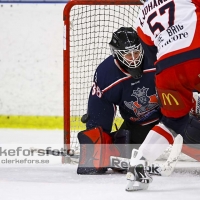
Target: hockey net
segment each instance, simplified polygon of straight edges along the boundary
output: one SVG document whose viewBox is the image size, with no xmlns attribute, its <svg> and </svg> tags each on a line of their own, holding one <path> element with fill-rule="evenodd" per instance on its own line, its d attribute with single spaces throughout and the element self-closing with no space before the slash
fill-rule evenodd
<svg viewBox="0 0 200 200">
<path fill-rule="evenodd" d="M 81 118 L 87 111 L 87 102 L 92 83 L 94 72 L 97 66 L 107 57 L 111 54 L 110 49 L 108 44 L 111 39 L 112 33 L 123 26 L 128 27 L 135 27 L 135 23 L 141 4 L 139 0 L 74 0 L 67 2 L 63 13 L 64 27 L 63 41 L 64 55 L 64 139 L 65 149 L 70 149 L 74 150 L 75 154 L 79 154 L 79 144 L 77 137 L 78 132 L 86 129 L 85 124 L 81 123 Z M 118 112 L 115 119 L 115 123 L 119 126 L 121 122 Z M 162 158 L 166 159 L 166 157 L 170 151 L 170 147 L 162 157 Z M 70 158 L 64 158 L 62 162 L 71 162 Z"/>
<path fill-rule="evenodd" d="M 69 1 L 65 7 L 64 12 L 64 143 L 66 144 L 66 148 L 75 150 L 75 154 L 79 152 L 79 144 L 77 138 L 77 133 L 86 128 L 85 125 L 81 121 L 81 116 L 87 112 L 87 102 L 92 83 L 94 72 L 97 66 L 107 57 L 111 54 L 108 43 L 110 42 L 113 32 L 123 26 L 130 27 L 134 27 L 136 18 L 141 4 L 139 0 L 95 0 L 91 1 L 85 0 L 78 0 L 74 1 Z M 115 123 L 120 124 L 120 119 L 119 114 L 117 114 Z"/>
</svg>

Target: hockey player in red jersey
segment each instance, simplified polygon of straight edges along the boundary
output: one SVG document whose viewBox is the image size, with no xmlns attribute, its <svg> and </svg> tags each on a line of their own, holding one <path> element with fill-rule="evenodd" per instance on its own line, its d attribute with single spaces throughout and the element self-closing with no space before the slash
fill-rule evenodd
<svg viewBox="0 0 200 200">
<path fill-rule="evenodd" d="M 191 145 L 183 146 L 183 152 L 190 154 L 200 160 L 199 156 L 200 152 L 200 138 L 199 123 L 197 119 L 188 115 L 196 102 L 194 101 L 192 92 L 195 90 L 200 91 L 200 1 L 194 0 L 146 0 L 138 15 L 137 26 L 137 31 L 141 41 L 145 54 L 149 58 L 149 63 L 155 65 L 156 69 L 156 87 L 161 106 L 161 111 L 163 116 L 159 124 L 154 127 L 149 133 L 142 145 L 140 147 L 131 160 L 131 166 L 127 178 L 133 185 L 138 183 L 138 187 L 127 187 L 126 190 L 143 189 L 147 189 L 139 186 L 143 179 L 137 178 L 137 165 L 141 163 L 143 158 L 144 158 L 152 162 L 161 154 L 169 144 L 173 144 L 175 134 L 180 134 L 183 138 L 184 143 Z M 148 185 L 148 176 L 145 181 Z"/>
</svg>

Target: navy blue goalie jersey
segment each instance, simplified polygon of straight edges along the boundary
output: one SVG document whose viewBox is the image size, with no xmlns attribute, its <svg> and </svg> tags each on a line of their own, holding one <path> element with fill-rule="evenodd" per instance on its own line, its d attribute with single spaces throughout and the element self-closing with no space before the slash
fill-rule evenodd
<svg viewBox="0 0 200 200">
<path fill-rule="evenodd" d="M 97 68 L 94 75 L 93 84 L 90 93 L 88 103 L 88 110 L 89 118 L 86 124 L 87 129 L 93 128 L 97 126 L 101 126 L 105 132 L 111 132 L 113 121 L 114 120 L 117 108 L 118 108 L 122 118 L 126 121 L 143 125 L 149 124 L 159 120 L 161 115 L 155 88 L 155 84 L 154 79 L 156 69 L 148 65 L 148 61 L 145 57 L 142 64 L 143 66 L 143 76 L 139 79 L 133 79 L 131 75 L 124 71 L 114 60 L 113 56 L 110 56 L 104 60 Z"/>
</svg>

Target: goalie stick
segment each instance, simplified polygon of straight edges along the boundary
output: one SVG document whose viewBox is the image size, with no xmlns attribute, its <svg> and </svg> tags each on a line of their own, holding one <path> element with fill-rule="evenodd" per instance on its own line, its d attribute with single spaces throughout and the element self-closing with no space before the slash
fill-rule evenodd
<svg viewBox="0 0 200 200">
<path fill-rule="evenodd" d="M 120 169 L 123 170 L 127 170 L 129 168 L 130 164 L 130 159 L 121 157 L 118 157 L 110 156 L 110 167 L 118 170 Z M 152 164 L 147 166 L 146 170 L 149 174 L 153 175 L 162 176 L 161 173 L 162 170 L 160 164 L 158 163 L 154 163 Z"/>
<path fill-rule="evenodd" d="M 47 149 L 42 149 L 31 147 L 30 149 L 32 153 L 36 153 L 42 155 L 46 155 L 61 156 L 68 157 L 72 158 L 78 162 L 79 158 L 79 155 L 75 155 L 72 153 L 73 151 L 70 153 L 69 153 L 70 151 L 63 151 Z M 128 169 L 129 165 L 130 159 L 121 157 L 118 157 L 110 156 L 110 166 L 108 167 L 116 169 L 124 170 Z M 159 164 L 155 163 L 156 164 L 149 165 L 147 171 L 152 175 L 156 175 L 161 176 L 160 172 L 161 170 Z"/>
<path fill-rule="evenodd" d="M 181 135 L 177 135 L 175 139 L 169 156 L 167 160 L 163 164 L 155 163 L 151 164 L 153 165 L 148 165 L 146 169 L 147 172 L 152 175 L 166 176 L 170 176 L 174 170 L 175 167 L 178 160 L 178 158 L 181 152 L 183 143 L 183 139 Z M 114 168 L 128 169 L 128 168 L 130 165 L 130 159 L 126 158 L 110 156 L 110 165 Z"/>
<path fill-rule="evenodd" d="M 181 152 L 183 144 L 183 137 L 179 134 L 178 134 L 175 139 L 169 156 L 167 160 L 161 167 L 162 170 L 161 173 L 162 176 L 170 176 L 174 170 L 175 167 Z"/>
<path fill-rule="evenodd" d="M 148 166 L 147 169 L 148 172 L 153 175 L 165 176 L 169 176 L 173 171 L 178 160 L 178 158 L 181 152 L 183 141 L 183 139 L 181 135 L 177 135 L 174 141 L 174 143 L 172 147 L 171 152 L 167 160 L 164 164 L 153 163 L 153 164 Z M 36 153 L 42 155 L 46 155 L 61 156 L 68 157 L 79 160 L 79 155 L 74 155 L 74 150 L 68 149 L 70 150 L 58 151 L 60 150 L 43 149 L 36 148 L 32 147 L 30 149 L 32 153 Z M 129 166 L 130 159 L 126 158 L 110 156 L 110 168 L 127 169 Z"/>
</svg>

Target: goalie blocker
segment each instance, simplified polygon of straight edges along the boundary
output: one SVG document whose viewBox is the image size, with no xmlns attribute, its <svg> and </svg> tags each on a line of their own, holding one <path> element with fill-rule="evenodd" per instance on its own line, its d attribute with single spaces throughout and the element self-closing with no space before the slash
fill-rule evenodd
<svg viewBox="0 0 200 200">
<path fill-rule="evenodd" d="M 78 138 L 80 145 L 80 157 L 77 172 L 77 174 L 101 174 L 105 173 L 110 166 L 110 157 L 112 156 L 130 158 L 131 156 L 131 152 L 133 147 L 130 144 L 130 132 L 127 130 L 119 130 L 110 134 L 105 133 L 100 126 L 92 129 L 79 132 L 78 134 Z"/>
</svg>

